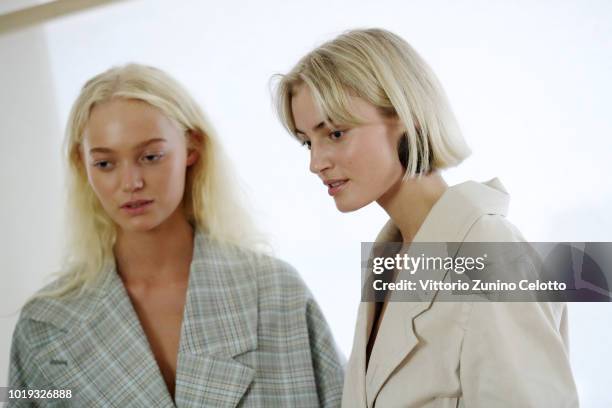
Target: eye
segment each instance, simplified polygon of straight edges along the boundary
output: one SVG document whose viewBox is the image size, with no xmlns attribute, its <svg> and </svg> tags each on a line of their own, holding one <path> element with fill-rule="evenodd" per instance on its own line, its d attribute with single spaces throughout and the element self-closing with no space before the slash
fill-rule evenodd
<svg viewBox="0 0 612 408">
<path fill-rule="evenodd" d="M 113 164 L 110 161 L 106 160 L 98 160 L 93 163 L 93 166 L 98 168 L 102 170 L 110 170 L 113 168 Z"/>
<path fill-rule="evenodd" d="M 343 136 L 345 132 L 341 130 L 334 130 L 329 134 L 330 138 L 337 140 Z"/>
<path fill-rule="evenodd" d="M 306 147 L 309 150 L 311 150 L 311 142 L 308 140 L 304 140 L 306 141 L 302 141 L 302 146 Z"/>
<path fill-rule="evenodd" d="M 145 163 L 153 163 L 158 161 L 165 155 L 162 153 L 149 153 L 151 154 L 146 154 L 142 156 L 141 161 Z"/>
</svg>

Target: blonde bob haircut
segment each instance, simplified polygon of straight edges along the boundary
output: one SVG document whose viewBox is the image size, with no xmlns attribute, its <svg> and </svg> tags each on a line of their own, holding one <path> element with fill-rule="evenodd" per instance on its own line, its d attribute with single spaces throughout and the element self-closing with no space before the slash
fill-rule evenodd
<svg viewBox="0 0 612 408">
<path fill-rule="evenodd" d="M 240 206 L 234 191 L 230 191 L 227 187 L 236 185 L 225 162 L 223 153 L 216 139 L 215 133 L 198 105 L 181 85 L 162 70 L 134 63 L 110 69 L 92 78 L 85 83 L 73 106 L 68 119 L 64 149 L 67 160 L 68 188 L 66 217 L 68 237 L 64 266 L 57 284 L 45 295 L 62 296 L 66 294 L 81 293 L 99 279 L 114 261 L 113 248 L 116 237 L 116 226 L 103 209 L 88 181 L 85 168 L 80 152 L 84 130 L 93 107 L 115 99 L 125 99 L 142 101 L 158 109 L 182 128 L 190 146 L 199 150 L 199 160 L 187 169 L 184 197 L 182 203 L 183 209 L 189 221 L 195 228 L 206 232 L 210 238 L 242 248 L 256 248 L 260 238 L 246 213 Z"/>
<path fill-rule="evenodd" d="M 456 166 L 469 156 L 470 151 L 461 134 L 444 92 L 435 75 L 426 63 L 408 43 L 400 37 L 384 29 L 364 29 L 349 31 L 315 49 L 302 58 L 288 74 L 281 75 L 276 87 L 276 109 L 282 123 L 289 132 L 296 136 L 296 128 L 291 107 L 292 97 L 300 85 L 307 85 L 312 94 L 314 101 L 323 115 L 334 125 L 357 126 L 363 122 L 351 112 L 348 96 L 357 96 L 377 107 L 382 114 L 398 116 L 406 130 L 398 146 L 399 159 L 406 170 L 405 177 L 428 173 L 434 170 Z"/>
</svg>

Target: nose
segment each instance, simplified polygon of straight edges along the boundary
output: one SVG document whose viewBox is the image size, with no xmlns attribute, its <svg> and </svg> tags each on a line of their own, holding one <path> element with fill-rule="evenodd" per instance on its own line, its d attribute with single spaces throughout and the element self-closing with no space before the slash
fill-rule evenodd
<svg viewBox="0 0 612 408">
<path fill-rule="evenodd" d="M 136 192 L 144 187 L 144 181 L 140 170 L 137 166 L 131 165 L 127 165 L 124 169 L 122 175 L 121 184 L 123 192 L 129 193 Z"/>
<path fill-rule="evenodd" d="M 325 148 L 325 146 L 320 145 L 316 146 L 314 143 L 311 145 L 310 160 L 310 171 L 315 174 L 320 174 L 324 171 L 331 167 L 331 159 L 329 150 Z"/>
</svg>

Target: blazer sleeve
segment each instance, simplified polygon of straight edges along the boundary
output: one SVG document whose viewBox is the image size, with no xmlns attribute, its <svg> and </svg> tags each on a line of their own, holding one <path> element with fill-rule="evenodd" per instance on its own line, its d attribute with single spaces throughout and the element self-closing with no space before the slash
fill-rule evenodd
<svg viewBox="0 0 612 408">
<path fill-rule="evenodd" d="M 8 387 L 14 389 L 29 389 L 48 390 L 52 388 L 47 380 L 39 369 L 33 357 L 29 343 L 31 325 L 36 323 L 29 320 L 21 318 L 17 324 L 13 334 L 10 356 L 8 383 Z M 39 407 L 44 406 L 44 402 L 40 401 L 23 399 L 14 399 L 8 401 L 6 407 Z"/>
<path fill-rule="evenodd" d="M 465 408 L 490 407 L 548 407 L 569 408 L 578 407 L 578 397 L 571 370 L 566 340 L 563 332 L 566 319 L 566 303 L 539 302 L 521 303 L 516 302 L 474 302 L 472 306 L 466 329 L 460 362 L 460 376 Z"/>
<path fill-rule="evenodd" d="M 339 407 L 341 402 L 342 392 L 344 380 L 343 358 L 337 349 L 329 328 L 326 321 L 314 299 L 310 298 L 306 305 L 306 318 L 308 329 L 312 360 L 317 390 L 318 395 L 321 407 Z"/>
</svg>

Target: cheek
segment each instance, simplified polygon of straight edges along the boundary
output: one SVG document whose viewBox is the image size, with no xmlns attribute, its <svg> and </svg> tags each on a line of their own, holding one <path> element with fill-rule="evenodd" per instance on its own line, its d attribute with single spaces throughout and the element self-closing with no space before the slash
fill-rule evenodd
<svg viewBox="0 0 612 408">
<path fill-rule="evenodd" d="M 186 173 L 186 162 L 183 160 L 177 160 L 173 161 L 169 161 L 162 166 L 158 167 L 152 176 L 152 183 L 155 179 L 155 184 L 163 187 L 164 191 L 168 193 L 170 196 L 174 196 L 183 192 L 184 188 Z"/>
<path fill-rule="evenodd" d="M 90 186 L 100 201 L 103 202 L 110 197 L 107 196 L 112 192 L 114 183 L 112 176 L 109 174 L 101 174 L 97 172 L 93 171 L 88 171 L 87 177 L 89 182 Z"/>
<path fill-rule="evenodd" d="M 366 178 L 375 178 L 382 173 L 387 175 L 395 170 L 401 170 L 401 164 L 394 148 L 387 143 L 384 135 L 363 135 L 358 142 L 351 145 L 342 155 L 342 161 L 344 165 L 359 173 Z"/>
<path fill-rule="evenodd" d="M 393 142 L 393 138 L 389 135 L 388 131 L 381 131 L 377 138 L 377 146 L 371 148 L 371 152 L 376 155 L 376 160 L 380 168 L 392 172 L 402 171 L 402 168 L 398 153 L 398 148 L 397 143 Z"/>
<path fill-rule="evenodd" d="M 370 164 L 372 149 L 371 143 L 368 143 L 367 138 L 362 137 L 355 140 L 344 148 L 338 150 L 334 158 L 336 163 L 350 171 L 352 173 L 356 172 L 359 173 L 368 173 Z"/>
<path fill-rule="evenodd" d="M 384 135 L 380 135 L 380 137 L 371 137 L 351 154 L 350 158 L 347 157 L 346 163 L 356 172 L 355 176 L 359 177 L 363 182 L 363 186 L 369 191 L 383 192 L 403 176 L 403 169 L 400 162 L 395 148 L 389 143 Z"/>
</svg>

